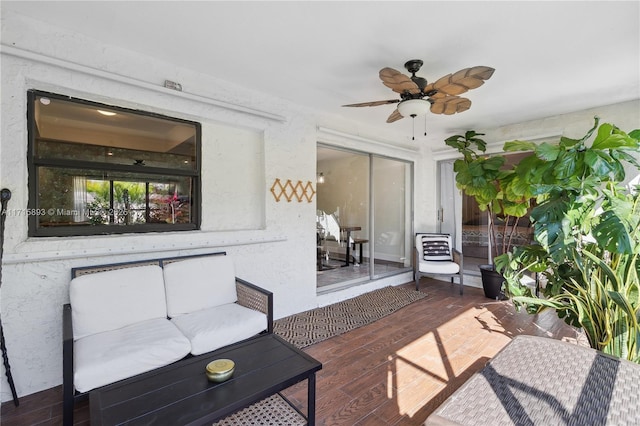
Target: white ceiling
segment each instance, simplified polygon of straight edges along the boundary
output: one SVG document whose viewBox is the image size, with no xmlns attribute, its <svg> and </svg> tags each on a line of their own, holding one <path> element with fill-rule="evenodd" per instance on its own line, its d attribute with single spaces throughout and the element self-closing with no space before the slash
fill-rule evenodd
<svg viewBox="0 0 640 426">
<path fill-rule="evenodd" d="M 397 98 L 396 94 L 381 83 L 377 74 L 384 66 L 406 72 L 402 65 L 409 59 L 422 59 L 425 63 L 418 75 L 432 81 L 466 67 L 484 65 L 496 68 L 493 77 L 482 86 L 465 94 L 472 102 L 471 110 L 451 116 L 427 115 L 427 127 L 431 138 L 473 128 L 490 128 L 640 98 L 640 1 L 496 2 L 472 1 L 371 2 L 367 1 L 345 2 L 204 1 L 14 2 L 2 1 L 2 11 L 13 11 L 194 70 L 329 113 L 398 132 L 398 137 L 406 139 L 413 129 L 408 118 L 391 124 L 384 123 L 395 105 L 360 108 L 341 108 L 344 104 Z M 418 131 L 425 125 L 421 122 L 415 126 Z"/>
</svg>

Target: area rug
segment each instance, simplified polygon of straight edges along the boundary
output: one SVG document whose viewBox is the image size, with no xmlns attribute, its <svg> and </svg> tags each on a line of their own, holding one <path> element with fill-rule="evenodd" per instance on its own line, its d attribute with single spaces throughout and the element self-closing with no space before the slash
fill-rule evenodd
<svg viewBox="0 0 640 426">
<path fill-rule="evenodd" d="M 213 426 L 302 426 L 307 424 L 306 419 L 297 411 L 279 394 L 275 394 L 213 424 Z"/>
<path fill-rule="evenodd" d="M 319 342 L 365 325 L 384 317 L 407 305 L 426 297 L 427 294 L 410 289 L 389 286 L 341 302 L 292 315 L 274 321 L 274 333 L 296 346 L 302 348 Z"/>
</svg>

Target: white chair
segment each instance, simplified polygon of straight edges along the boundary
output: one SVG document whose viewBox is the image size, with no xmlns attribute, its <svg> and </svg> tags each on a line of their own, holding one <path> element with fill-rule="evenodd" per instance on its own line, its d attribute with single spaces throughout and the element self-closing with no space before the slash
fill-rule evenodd
<svg viewBox="0 0 640 426">
<path fill-rule="evenodd" d="M 459 279 L 460 289 L 460 295 L 463 295 L 463 257 L 462 253 L 453 247 L 450 234 L 422 233 L 417 233 L 415 238 L 416 260 L 414 263 L 414 278 L 416 286 L 416 290 L 419 290 L 419 280 L 421 276 L 433 276 L 450 277 L 453 284 L 455 276 Z"/>
</svg>

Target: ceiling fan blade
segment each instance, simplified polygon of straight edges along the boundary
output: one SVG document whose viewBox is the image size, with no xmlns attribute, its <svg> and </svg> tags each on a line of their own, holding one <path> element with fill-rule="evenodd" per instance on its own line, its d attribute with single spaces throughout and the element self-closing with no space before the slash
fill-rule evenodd
<svg viewBox="0 0 640 426">
<path fill-rule="evenodd" d="M 469 90 L 479 87 L 488 79 L 492 76 L 495 70 L 492 68 L 484 66 L 475 66 L 477 67 L 465 68 L 453 74 L 449 74 L 437 80 L 433 85 L 434 89 L 449 95 L 455 96 L 464 93 Z"/>
<path fill-rule="evenodd" d="M 388 123 L 392 123 L 403 118 L 403 117 L 396 108 L 388 118 L 386 122 Z"/>
<path fill-rule="evenodd" d="M 439 114 L 450 115 L 457 113 L 463 112 L 469 109 L 471 105 L 471 101 L 467 98 L 455 96 L 447 96 L 449 97 L 434 100 L 430 108 L 431 112 L 435 114 Z"/>
<path fill-rule="evenodd" d="M 471 75 L 473 75 L 483 80 L 488 80 L 492 76 L 495 71 L 495 69 L 491 67 L 483 66 L 474 66 L 476 67 L 472 67 L 469 73 Z"/>
<path fill-rule="evenodd" d="M 344 107 L 356 107 L 373 106 L 377 106 L 381 105 L 397 103 L 400 102 L 400 99 L 393 99 L 391 100 L 386 100 L 367 102 L 353 104 L 341 105 Z"/>
<path fill-rule="evenodd" d="M 415 94 L 420 94 L 421 92 L 417 84 L 407 76 L 394 69 L 386 67 L 380 70 L 379 75 L 380 79 L 382 80 L 384 85 L 390 88 L 395 92 L 402 94 L 406 93 Z"/>
</svg>

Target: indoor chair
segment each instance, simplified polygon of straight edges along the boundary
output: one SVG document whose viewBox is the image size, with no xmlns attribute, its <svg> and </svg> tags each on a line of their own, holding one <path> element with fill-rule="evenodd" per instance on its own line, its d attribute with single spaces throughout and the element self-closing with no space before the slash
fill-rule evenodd
<svg viewBox="0 0 640 426">
<path fill-rule="evenodd" d="M 417 233 L 415 238 L 416 260 L 414 263 L 414 278 L 417 292 L 419 289 L 419 280 L 421 276 L 433 276 L 450 277 L 453 284 L 455 277 L 458 277 L 460 286 L 460 295 L 463 295 L 463 256 L 461 252 L 453 247 L 451 236 L 448 234 L 424 233 Z"/>
</svg>

